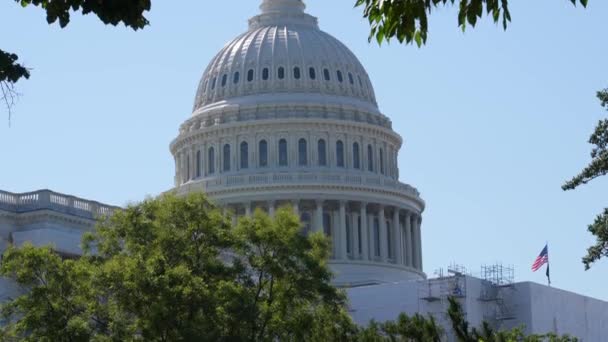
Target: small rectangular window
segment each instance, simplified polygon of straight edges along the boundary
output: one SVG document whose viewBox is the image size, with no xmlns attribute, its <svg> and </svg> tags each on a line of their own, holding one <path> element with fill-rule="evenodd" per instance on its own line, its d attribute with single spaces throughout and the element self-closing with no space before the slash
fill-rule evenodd
<svg viewBox="0 0 608 342">
<path fill-rule="evenodd" d="M 311 80 L 315 80 L 316 78 L 316 72 L 314 68 L 312 67 L 310 68 L 309 69 L 309 77 Z"/>
</svg>

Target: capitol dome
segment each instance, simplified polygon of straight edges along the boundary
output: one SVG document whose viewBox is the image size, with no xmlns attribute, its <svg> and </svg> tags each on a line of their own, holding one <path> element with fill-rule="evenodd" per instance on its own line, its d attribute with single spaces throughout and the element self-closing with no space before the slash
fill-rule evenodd
<svg viewBox="0 0 608 342">
<path fill-rule="evenodd" d="M 281 12 L 268 0 L 263 7 L 264 12 L 250 20 L 249 30 L 231 41 L 214 57 L 201 78 L 194 105 L 195 113 L 209 105 L 220 102 L 229 103 L 238 98 L 249 97 L 249 101 L 259 101 L 253 95 L 276 93 L 274 94 L 302 93 L 319 95 L 319 101 L 366 106 L 372 111 L 377 110 L 373 89 L 367 73 L 353 53 L 343 44 L 335 38 L 319 29 L 316 18 L 303 13 L 304 5 L 293 7 L 287 16 Z"/>
<path fill-rule="evenodd" d="M 192 114 L 180 127 L 179 135 L 170 146 L 176 163 L 175 184 L 178 194 L 201 190 L 237 216 L 248 215 L 257 208 L 272 214 L 277 207 L 290 204 L 301 217 L 304 231 L 322 231 L 332 238 L 334 252 L 330 264 L 336 275 L 335 283 L 349 286 L 398 280 L 423 278 L 421 243 L 421 215 L 425 205 L 414 187 L 400 182 L 397 159 L 403 140 L 392 128 L 391 120 L 380 112 L 368 74 L 357 58 L 344 44 L 320 29 L 316 18 L 306 13 L 302 0 L 263 0 L 260 14 L 249 19 L 249 30 L 226 44 L 208 65 L 199 83 Z"/>
</svg>

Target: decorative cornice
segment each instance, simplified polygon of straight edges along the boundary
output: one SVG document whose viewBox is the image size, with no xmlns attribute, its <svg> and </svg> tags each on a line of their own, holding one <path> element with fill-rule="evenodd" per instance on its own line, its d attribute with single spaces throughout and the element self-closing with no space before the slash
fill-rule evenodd
<svg viewBox="0 0 608 342">
<path fill-rule="evenodd" d="M 369 139 L 377 139 L 386 141 L 396 146 L 398 151 L 404 142 L 401 136 L 392 130 L 371 124 L 337 120 L 285 119 L 280 120 L 267 120 L 239 122 L 209 127 L 199 128 L 196 130 L 182 133 L 179 137 L 173 140 L 170 146 L 171 153 L 175 155 L 178 150 L 192 144 L 201 143 L 213 138 L 226 137 L 233 137 L 239 134 L 247 134 L 263 132 L 271 133 L 288 130 L 307 131 L 318 133 L 327 132 L 361 135 Z"/>
</svg>

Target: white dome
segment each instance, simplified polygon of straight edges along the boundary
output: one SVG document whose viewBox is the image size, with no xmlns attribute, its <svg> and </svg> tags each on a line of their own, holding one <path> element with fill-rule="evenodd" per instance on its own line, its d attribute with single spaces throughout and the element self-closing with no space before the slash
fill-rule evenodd
<svg viewBox="0 0 608 342">
<path fill-rule="evenodd" d="M 304 93 L 316 97 L 321 96 L 318 101 L 353 105 L 377 111 L 377 106 L 372 86 L 366 71 L 353 53 L 343 44 L 335 38 L 319 29 L 316 18 L 304 13 L 305 5 L 299 0 L 265 0 L 261 6 L 262 14 L 249 19 L 249 30 L 228 43 L 213 59 L 205 71 L 200 82 L 194 105 L 194 115 L 198 114 L 201 108 L 221 102 L 252 95 L 267 94 Z M 251 100 L 259 102 L 263 97 L 256 96 Z"/>
</svg>

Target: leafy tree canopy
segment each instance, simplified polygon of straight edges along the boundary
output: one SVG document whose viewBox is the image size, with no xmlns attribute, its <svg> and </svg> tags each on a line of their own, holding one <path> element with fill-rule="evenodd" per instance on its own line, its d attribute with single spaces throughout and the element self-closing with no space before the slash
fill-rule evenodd
<svg viewBox="0 0 608 342">
<path fill-rule="evenodd" d="M 563 185 L 563 190 L 572 190 L 581 185 L 586 184 L 594 179 L 608 174 L 608 119 L 598 121 L 599 122 L 588 142 L 594 146 L 591 152 L 591 161 L 589 165 L 583 169 L 581 173 Z M 593 263 L 604 257 L 608 256 L 608 208 L 605 208 L 603 213 L 597 216 L 595 222 L 588 226 L 588 231 L 592 233 L 596 238 L 596 244 L 588 248 L 587 255 L 582 259 L 586 269 L 589 269 Z M 600 101 L 601 106 L 608 110 L 608 88 L 598 92 L 597 96 Z"/>
<path fill-rule="evenodd" d="M 397 320 L 381 323 L 372 322 L 362 329 L 354 324 L 347 312 L 344 293 L 330 285 L 331 275 L 326 263 L 330 252 L 329 241 L 320 233 L 304 236 L 298 218 L 287 208 L 280 209 L 273 220 L 259 210 L 250 218 L 243 218 L 236 227 L 231 227 L 228 219 L 202 195 L 196 194 L 183 198 L 168 195 L 131 206 L 100 222 L 95 232 L 84 237 L 85 256 L 77 259 L 63 258 L 50 248 L 37 248 L 27 244 L 19 248 L 11 247 L 5 253 L 0 264 L 0 275 L 11 278 L 29 291 L 2 306 L 2 316 L 10 324 L 0 329 L 0 341 L 69 341 L 353 341 L 370 342 L 393 341 L 440 341 L 444 333 L 432 317 L 400 315 Z M 486 342 L 503 341 L 493 337 L 504 333 L 494 333 L 486 324 L 482 335 L 470 332 L 459 304 L 454 300 L 450 309 L 454 326 L 465 338 L 482 336 Z M 503 336 L 516 336 L 510 331 Z M 524 341 L 546 341 L 541 339 Z"/>
<path fill-rule="evenodd" d="M 428 17 L 435 8 L 442 6 L 459 4 L 458 25 L 463 31 L 469 25 L 474 27 L 479 19 L 483 17 L 484 13 L 492 18 L 495 23 L 501 22 L 505 30 L 511 19 L 511 14 L 508 5 L 508 0 L 375 0 L 357 0 L 355 6 L 360 6 L 364 8 L 364 17 L 368 19 L 371 26 L 369 41 L 376 39 L 380 45 L 383 41 L 389 42 L 393 38 L 397 39 L 400 43 L 404 42 L 408 44 L 414 42 L 419 46 L 426 43 L 428 35 Z M 588 0 L 567 0 L 575 4 L 587 5 Z"/>
<path fill-rule="evenodd" d="M 59 1 L 53 0 L 12 0 L 23 7 L 32 6 L 39 7 L 45 11 L 47 23 L 51 24 L 58 22 L 61 27 L 65 27 L 70 21 L 71 12 L 80 12 L 84 14 L 94 13 L 104 24 L 111 24 L 115 26 L 121 23 L 135 30 L 141 29 L 150 24 L 143 14 L 151 9 L 151 0 L 63 0 Z M 18 57 L 15 53 L 6 52 L 0 49 L 0 98 L 5 104 L 9 112 L 9 120 L 12 106 L 17 95 L 14 89 L 14 83 L 23 78 L 29 78 L 30 72 L 24 65 L 17 63 Z"/>
<path fill-rule="evenodd" d="M 30 291 L 3 307 L 3 315 L 12 323 L 3 331 L 5 338 L 28 341 L 164 341 L 197 340 L 222 341 L 325 340 L 328 335 L 350 336 L 356 330 L 344 308 L 345 296 L 330 284 L 331 274 L 326 265 L 329 249 L 328 241 L 320 233 L 307 237 L 301 234 L 299 220 L 287 209 L 278 210 L 275 220 L 258 211 L 253 217 L 241 220 L 238 226 L 232 229 L 227 218 L 201 195 L 178 198 L 169 195 L 132 206 L 100 223 L 95 233 L 85 237 L 85 246 L 92 252 L 77 260 L 63 259 L 48 248 L 36 248 L 30 245 L 19 248 L 11 248 L 5 253 L 0 270 L 2 275 L 11 277 Z"/>
</svg>

